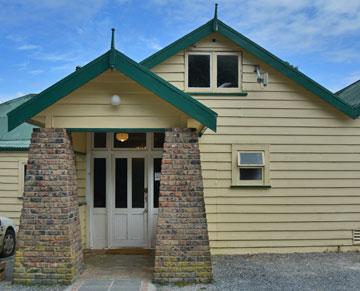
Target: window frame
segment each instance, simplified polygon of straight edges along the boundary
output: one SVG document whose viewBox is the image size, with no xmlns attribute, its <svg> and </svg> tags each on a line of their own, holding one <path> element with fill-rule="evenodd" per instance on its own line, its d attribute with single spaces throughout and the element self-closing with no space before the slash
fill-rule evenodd
<svg viewBox="0 0 360 291">
<path fill-rule="evenodd" d="M 213 83 L 216 92 L 239 92 L 239 89 L 240 91 L 242 87 L 241 84 L 241 53 L 239 52 L 215 52 L 213 53 L 214 57 L 213 59 L 214 65 L 214 71 L 212 72 L 214 75 L 214 83 Z M 238 57 L 238 87 L 226 88 L 218 88 L 217 85 L 217 57 L 222 55 L 229 56 L 233 55 Z"/>
<path fill-rule="evenodd" d="M 210 52 L 187 52 L 185 58 L 185 85 L 187 89 L 191 91 L 202 92 L 207 92 L 211 89 L 213 81 L 212 78 L 213 65 L 212 58 L 212 53 Z M 189 55 L 209 55 L 210 59 L 210 69 L 209 67 L 210 73 L 210 86 L 208 87 L 189 87 L 189 79 L 188 81 L 189 75 L 189 71 L 188 73 L 189 67 Z"/>
<path fill-rule="evenodd" d="M 211 52 L 205 51 L 185 51 L 185 92 L 199 92 L 222 93 L 234 93 L 242 91 L 242 53 L 238 51 L 231 51 L 223 52 L 215 51 Z M 210 87 L 188 87 L 188 79 L 189 75 L 188 71 L 189 67 L 188 63 L 189 61 L 189 55 L 210 55 Z M 217 88 L 217 55 L 233 55 L 238 57 L 238 87 L 230 88 Z"/>
<path fill-rule="evenodd" d="M 263 186 L 270 187 L 270 180 L 269 149 L 269 145 L 265 144 L 232 144 L 232 186 Z M 263 157 L 263 164 L 240 164 L 240 152 L 258 153 L 262 153 Z M 251 168 L 262 169 L 262 180 L 240 180 L 240 169 L 246 169 Z"/>
</svg>

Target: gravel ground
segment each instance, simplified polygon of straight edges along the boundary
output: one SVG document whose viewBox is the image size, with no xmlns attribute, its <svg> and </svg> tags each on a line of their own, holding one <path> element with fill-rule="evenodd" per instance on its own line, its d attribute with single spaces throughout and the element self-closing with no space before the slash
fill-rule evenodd
<svg viewBox="0 0 360 291">
<path fill-rule="evenodd" d="M 360 253 L 312 253 L 308 254 L 282 254 L 231 256 L 219 256 L 213 257 L 213 261 L 214 283 L 206 285 L 194 285 L 182 287 L 174 286 L 157 286 L 157 289 L 162 291 L 173 290 L 182 290 L 186 291 L 195 290 L 224 290 L 228 291 L 235 290 L 310 290 L 314 291 L 343 290 L 349 291 L 354 290 L 360 290 Z M 43 291 L 47 290 L 56 291 L 65 290 L 62 286 L 47 288 L 41 288 L 37 286 L 30 287 L 11 285 L 10 281 L 0 282 L 0 290 L 25 291 Z"/>
<path fill-rule="evenodd" d="M 269 254 L 237 256 L 219 256 L 213 257 L 213 264 L 214 280 L 213 284 L 181 287 L 172 286 L 170 287 L 158 286 L 158 290 L 250 290 L 310 290 L 314 291 L 327 290 L 360 290 L 360 253 L 311 253 L 309 254 Z"/>
</svg>

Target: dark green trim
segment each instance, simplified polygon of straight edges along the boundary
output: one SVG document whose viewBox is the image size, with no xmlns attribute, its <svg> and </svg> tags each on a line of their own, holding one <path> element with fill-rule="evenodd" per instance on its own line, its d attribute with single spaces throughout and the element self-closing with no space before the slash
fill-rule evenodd
<svg viewBox="0 0 360 291">
<path fill-rule="evenodd" d="M 185 92 L 188 94 L 194 96 L 246 96 L 249 94 L 246 92 L 234 92 L 228 93 L 230 92 L 224 93 L 215 92 L 217 93 L 206 92 Z"/>
<path fill-rule="evenodd" d="M 169 129 L 163 128 L 68 128 L 67 130 L 71 132 L 129 132 L 127 133 L 136 132 L 164 132 Z"/>
<path fill-rule="evenodd" d="M 24 152 L 29 150 L 29 148 L 24 148 L 8 147 L 0 147 L 0 152 Z"/>
<path fill-rule="evenodd" d="M 273 187 L 270 185 L 231 185 L 231 188 L 260 188 L 269 189 Z"/>
<path fill-rule="evenodd" d="M 141 62 L 142 65 L 148 68 L 151 68 L 165 60 L 174 55 L 180 51 L 194 44 L 203 38 L 213 33 L 213 20 L 210 21 L 181 38 L 152 55 Z"/>
<path fill-rule="evenodd" d="M 266 63 L 312 93 L 316 95 L 353 119 L 360 116 L 360 108 L 356 108 L 351 106 L 340 98 L 286 62 L 285 62 L 235 30 L 225 24 L 219 20 L 215 18 L 202 26 L 159 51 L 141 62 L 145 66 L 148 68 L 152 68 L 182 50 L 199 41 L 212 33 L 215 25 L 217 28 L 217 32 L 230 40 L 257 58 Z"/>
<path fill-rule="evenodd" d="M 27 120 L 31 118 L 65 96 L 69 94 L 89 81 L 104 72 L 109 68 L 108 57 L 109 52 L 107 52 L 91 62 L 66 77 L 19 106 L 8 113 L 8 132 Z"/>
<path fill-rule="evenodd" d="M 108 52 L 81 68 L 47 89 L 8 113 L 8 132 L 27 120 L 31 118 L 48 107 L 99 75 L 109 69 L 114 69 L 125 75 L 156 95 L 169 103 L 190 117 L 195 119 L 205 126 L 216 132 L 216 125 L 217 113 L 196 100 L 189 95 L 180 90 L 147 69 L 113 48 L 111 48 Z"/>
<path fill-rule="evenodd" d="M 207 127 L 216 132 L 216 125 L 217 113 L 182 91 L 160 77 L 143 66 L 137 63 L 118 51 L 117 53 L 115 63 L 115 68 L 131 79 L 137 82 L 147 89 L 185 113 Z"/>
</svg>

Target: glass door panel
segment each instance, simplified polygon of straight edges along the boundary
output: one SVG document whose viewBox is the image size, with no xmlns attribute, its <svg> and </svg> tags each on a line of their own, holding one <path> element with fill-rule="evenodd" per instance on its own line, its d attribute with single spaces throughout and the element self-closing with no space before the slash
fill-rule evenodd
<svg viewBox="0 0 360 291">
<path fill-rule="evenodd" d="M 113 183 L 114 187 L 114 202 L 112 206 L 110 217 L 111 233 L 111 240 L 110 247 L 143 247 L 147 245 L 147 216 L 145 199 L 147 198 L 145 194 L 146 183 L 145 176 L 145 157 L 134 154 L 126 154 L 126 156 L 116 157 L 113 159 L 114 163 Z"/>
</svg>

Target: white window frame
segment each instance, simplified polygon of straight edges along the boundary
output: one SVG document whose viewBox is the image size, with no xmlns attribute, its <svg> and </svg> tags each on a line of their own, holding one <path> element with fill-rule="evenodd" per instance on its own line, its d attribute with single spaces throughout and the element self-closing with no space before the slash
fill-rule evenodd
<svg viewBox="0 0 360 291">
<path fill-rule="evenodd" d="M 212 73 L 213 73 L 214 77 L 214 84 L 213 82 L 215 92 L 239 92 L 241 89 L 241 53 L 239 52 L 214 52 L 213 55 L 214 69 Z M 218 88 L 217 85 L 217 56 L 221 56 L 222 55 L 233 55 L 238 57 L 238 87 L 228 88 Z"/>
<path fill-rule="evenodd" d="M 213 80 L 212 81 L 213 76 L 212 72 L 213 70 L 212 53 L 208 52 L 188 52 L 186 53 L 185 62 L 185 85 L 188 91 L 199 92 L 208 92 L 211 90 L 212 86 Z M 189 65 L 189 55 L 209 55 L 210 57 L 210 82 L 210 86 L 208 87 L 189 87 L 188 85 L 189 81 L 188 83 L 189 71 L 188 73 Z"/>
<path fill-rule="evenodd" d="M 238 92 L 242 90 L 242 70 L 242 56 L 241 52 L 235 51 L 223 52 L 219 52 L 213 51 L 215 52 L 193 51 L 187 51 L 185 54 L 185 92 L 199 92 L 222 93 L 233 93 Z M 210 87 L 188 87 L 188 63 L 189 55 L 210 55 Z M 217 88 L 217 55 L 233 55 L 238 56 L 238 87 L 230 88 Z"/>
<path fill-rule="evenodd" d="M 249 144 L 232 144 L 232 186 L 270 186 L 269 155 L 269 145 Z M 240 180 L 240 168 L 260 168 L 262 171 L 262 180 Z M 245 152 L 252 153 L 262 153 L 263 164 L 240 164 L 240 154 Z"/>
</svg>

